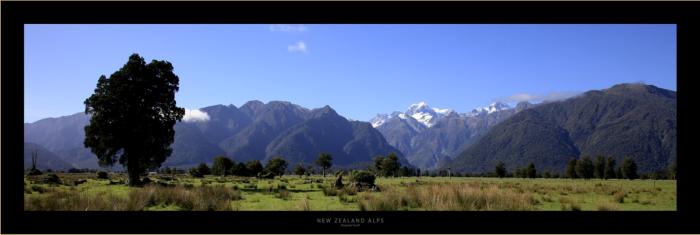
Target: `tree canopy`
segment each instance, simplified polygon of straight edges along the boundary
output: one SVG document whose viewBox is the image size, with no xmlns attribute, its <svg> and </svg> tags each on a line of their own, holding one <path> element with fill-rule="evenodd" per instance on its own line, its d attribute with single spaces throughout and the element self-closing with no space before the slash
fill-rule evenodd
<svg viewBox="0 0 700 235">
<path fill-rule="evenodd" d="M 325 178 L 325 171 L 331 167 L 332 165 L 332 161 L 333 159 L 331 154 L 327 153 L 320 153 L 318 158 L 315 163 L 320 167 L 323 169 L 323 175 Z"/>
<path fill-rule="evenodd" d="M 288 164 L 285 160 L 280 157 L 275 157 L 268 161 L 268 162 L 265 167 L 265 171 L 268 173 L 272 174 L 275 176 L 282 176 L 287 168 Z"/>
<path fill-rule="evenodd" d="M 576 169 L 576 175 L 580 178 L 588 179 L 593 178 L 594 174 L 594 165 L 592 160 L 588 157 L 583 157 L 583 158 L 577 161 L 575 169 Z"/>
<path fill-rule="evenodd" d="M 578 178 L 576 171 L 577 160 L 572 158 L 569 161 L 567 164 L 566 173 L 566 177 L 569 178 Z"/>
<path fill-rule="evenodd" d="M 100 166 L 111 166 L 117 162 L 125 166 L 129 174 L 129 185 L 135 185 L 139 183 L 139 175 L 150 169 L 157 169 L 172 152 L 171 145 L 174 139 L 174 125 L 184 116 L 184 109 L 176 106 L 175 95 L 179 88 L 179 77 L 173 73 L 173 67 L 170 62 L 154 60 L 147 64 L 138 54 L 132 54 L 125 65 L 108 78 L 104 75 L 100 76 L 93 94 L 85 100 L 85 113 L 91 115 L 90 122 L 85 128 L 85 135 L 84 146 L 90 149 L 97 157 Z"/>
<path fill-rule="evenodd" d="M 505 177 L 507 173 L 505 165 L 506 164 L 502 162 L 498 162 L 496 166 L 495 167 L 495 172 L 497 176 L 501 178 Z"/>
<path fill-rule="evenodd" d="M 389 153 L 386 157 L 378 156 L 374 158 L 374 169 L 378 175 L 385 176 L 396 176 L 400 171 L 401 165 L 397 156 L 395 153 Z"/>
<path fill-rule="evenodd" d="M 639 177 L 637 173 L 637 166 L 634 160 L 630 157 L 626 157 L 623 161 L 621 165 L 622 176 L 626 179 L 636 179 Z"/>
<path fill-rule="evenodd" d="M 213 175 L 223 176 L 227 175 L 231 173 L 231 169 L 234 167 L 235 163 L 231 159 L 224 156 L 219 156 L 214 159 L 211 171 Z"/>
</svg>

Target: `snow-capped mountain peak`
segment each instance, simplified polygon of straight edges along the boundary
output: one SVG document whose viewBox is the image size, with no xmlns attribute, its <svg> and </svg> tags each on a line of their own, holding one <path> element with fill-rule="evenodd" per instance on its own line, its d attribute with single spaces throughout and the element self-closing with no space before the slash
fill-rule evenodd
<svg viewBox="0 0 700 235">
<path fill-rule="evenodd" d="M 452 115 L 456 115 L 470 117 L 476 116 L 482 114 L 489 114 L 513 108 L 509 104 L 502 102 L 492 102 L 489 106 L 477 108 L 468 113 L 460 114 L 451 109 L 432 108 L 424 101 L 423 101 L 410 105 L 406 111 L 402 113 L 400 112 L 394 112 L 391 114 L 379 114 L 374 118 L 370 120 L 370 121 L 375 128 L 382 125 L 392 118 L 397 118 L 406 120 L 411 118 L 426 127 L 430 128 L 440 119 Z"/>
<path fill-rule="evenodd" d="M 406 120 L 407 119 L 413 119 L 418 122 L 427 127 L 430 127 L 436 123 L 438 119 L 444 116 L 448 115 L 453 112 L 451 109 L 446 109 L 432 108 L 424 101 L 419 102 L 409 106 L 407 111 L 403 112 L 404 113 L 396 112 L 392 113 L 392 115 L 382 114 L 378 115 L 370 121 L 375 128 L 382 125 L 391 118 L 395 117 Z"/>
<path fill-rule="evenodd" d="M 433 111 L 440 114 L 445 115 L 447 115 L 454 112 L 452 109 L 445 109 L 433 108 Z"/>
<path fill-rule="evenodd" d="M 489 105 L 490 106 L 484 107 L 480 107 L 475 109 L 470 113 L 466 115 L 470 116 L 477 115 L 484 112 L 488 114 L 490 114 L 499 111 L 506 110 L 511 108 L 508 104 L 501 102 L 494 102 Z"/>
<path fill-rule="evenodd" d="M 412 104 L 405 113 L 405 114 L 410 116 L 414 119 L 422 124 L 427 127 L 430 127 L 436 123 L 439 118 L 443 116 L 443 114 L 437 112 L 432 108 L 424 101 L 422 101 L 415 104 Z M 443 109 L 436 109 L 439 110 Z"/>
<path fill-rule="evenodd" d="M 371 119 L 370 121 L 371 125 L 375 128 L 378 127 L 382 125 L 392 117 L 391 115 L 387 114 L 378 114 L 376 117 Z"/>
<path fill-rule="evenodd" d="M 502 102 L 493 102 L 495 103 L 491 103 L 488 108 L 488 113 L 492 113 L 498 111 L 509 109 L 511 108 L 510 105 L 507 104 Z"/>
<path fill-rule="evenodd" d="M 405 113 L 411 115 L 416 113 L 427 112 L 431 111 L 431 110 L 427 103 L 423 101 L 420 102 L 415 104 L 410 105 L 407 112 Z"/>
<path fill-rule="evenodd" d="M 471 112 L 463 114 L 463 115 L 468 117 L 475 116 L 476 116 L 483 113 L 488 114 L 489 114 L 500 111 L 507 110 L 512 108 L 509 104 L 501 102 L 494 102 L 489 105 L 490 106 L 484 107 L 479 107 L 472 110 Z"/>
</svg>

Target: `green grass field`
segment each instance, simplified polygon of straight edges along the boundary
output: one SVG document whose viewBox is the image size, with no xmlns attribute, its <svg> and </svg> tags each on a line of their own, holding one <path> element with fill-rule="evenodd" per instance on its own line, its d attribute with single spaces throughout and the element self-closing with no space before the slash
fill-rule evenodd
<svg viewBox="0 0 700 235">
<path fill-rule="evenodd" d="M 109 182 L 126 179 L 124 175 L 110 174 L 110 180 L 96 178 L 95 174 L 58 174 L 62 184 L 46 184 L 34 177 L 25 177 L 24 196 L 25 210 L 179 210 L 218 210 L 265 211 L 292 210 L 333 211 L 388 210 L 540 210 L 548 211 L 571 210 L 595 211 L 602 210 L 636 211 L 655 210 L 676 210 L 676 180 L 596 180 L 495 178 L 423 177 L 378 178 L 376 183 L 380 191 L 372 192 L 368 191 L 360 192 L 351 188 L 337 190 L 329 186 L 336 178 L 286 176 L 276 179 L 263 179 L 239 177 L 216 177 L 194 178 L 187 176 L 178 176 L 171 180 L 166 175 L 151 177 L 156 183 L 148 186 L 131 188 L 119 183 Z M 75 180 L 88 180 L 75 186 Z"/>
</svg>

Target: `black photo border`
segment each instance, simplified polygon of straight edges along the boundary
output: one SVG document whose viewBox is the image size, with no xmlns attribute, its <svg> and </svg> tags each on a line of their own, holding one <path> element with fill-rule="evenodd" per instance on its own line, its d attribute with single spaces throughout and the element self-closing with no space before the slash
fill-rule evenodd
<svg viewBox="0 0 700 235">
<path fill-rule="evenodd" d="M 692 155 L 693 134 L 699 120 L 693 111 L 693 81 L 700 78 L 695 59 L 700 53 L 698 49 L 700 25 L 700 2 L 406 2 L 79 2 L 2 2 L 2 8 L 2 103 L 2 174 L 2 216 L 1 233 L 364 233 L 368 232 L 377 233 L 700 233 L 700 224 L 697 216 L 699 195 L 695 192 L 697 175 L 692 169 L 698 165 L 698 158 Z M 298 212 L 284 211 L 262 212 L 249 211 L 243 212 L 28 212 L 23 210 L 23 162 L 18 156 L 22 154 L 23 116 L 24 24 L 139 24 L 144 23 L 154 24 L 291 23 L 327 23 L 348 24 L 352 23 L 483 24 L 522 23 L 543 24 L 677 24 L 677 60 L 680 127 L 679 136 L 678 210 L 663 212 L 387 212 Z M 374 219 L 375 223 L 350 224 L 336 223 L 324 223 L 325 219 L 335 220 L 343 218 L 355 218 Z"/>
</svg>

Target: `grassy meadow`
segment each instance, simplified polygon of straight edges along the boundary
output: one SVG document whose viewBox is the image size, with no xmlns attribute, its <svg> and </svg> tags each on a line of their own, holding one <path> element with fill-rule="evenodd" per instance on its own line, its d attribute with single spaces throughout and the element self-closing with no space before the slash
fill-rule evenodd
<svg viewBox="0 0 700 235">
<path fill-rule="evenodd" d="M 142 187 L 129 187 L 123 184 L 126 175 L 110 174 L 108 179 L 98 179 L 95 173 L 58 173 L 61 183 L 51 184 L 40 181 L 43 176 L 26 176 L 24 182 L 24 210 L 67 210 L 71 211 L 118 210 L 156 211 L 203 210 L 228 211 L 359 211 L 392 210 L 441 211 L 445 210 L 462 211 L 504 210 L 547 211 L 573 210 L 594 211 L 619 211 L 676 210 L 676 180 L 622 180 L 544 179 L 453 177 L 412 177 L 380 178 L 376 180 L 378 191 L 359 191 L 351 187 L 336 189 L 332 186 L 336 177 L 306 176 L 286 176 L 275 179 L 264 179 L 229 176 L 225 177 L 213 176 L 198 178 L 182 175 L 173 177 L 169 175 L 150 176 L 153 182 Z"/>
</svg>

